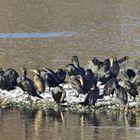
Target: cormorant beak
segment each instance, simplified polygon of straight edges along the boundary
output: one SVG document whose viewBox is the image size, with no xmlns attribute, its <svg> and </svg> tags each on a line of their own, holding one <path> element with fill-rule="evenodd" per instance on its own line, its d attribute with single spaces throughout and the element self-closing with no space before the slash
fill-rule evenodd
<svg viewBox="0 0 140 140">
<path fill-rule="evenodd" d="M 113 60 L 114 62 L 113 58 L 109 58 L 110 63 L 110 67 L 114 66 L 113 65 Z"/>
<path fill-rule="evenodd" d="M 83 87 L 84 83 L 84 82 L 82 78 L 80 78 L 80 82 Z"/>
<path fill-rule="evenodd" d="M 63 91 L 60 101 L 61 102 L 62 102 L 66 95 L 65 91 Z"/>
</svg>

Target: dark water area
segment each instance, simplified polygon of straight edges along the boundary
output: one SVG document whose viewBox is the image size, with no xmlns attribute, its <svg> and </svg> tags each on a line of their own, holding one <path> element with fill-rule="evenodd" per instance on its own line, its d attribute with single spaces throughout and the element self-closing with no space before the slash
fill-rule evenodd
<svg viewBox="0 0 140 140">
<path fill-rule="evenodd" d="M 70 63 L 71 56 L 76 55 L 79 57 L 80 63 L 84 68 L 90 58 L 94 56 L 102 60 L 115 55 L 120 58 L 126 55 L 131 58 L 126 65 L 133 66 L 138 65 L 140 58 L 140 0 L 80 0 L 56 0 L 58 1 L 50 0 L 5 0 L 0 2 L 0 66 L 4 68 L 14 67 L 19 72 L 19 67 L 24 66 L 28 68 L 26 69 L 48 67 L 54 70 L 59 67 L 63 67 L 68 63 Z M 138 140 L 140 139 L 140 117 L 139 113 L 131 113 L 126 117 L 124 114 L 116 112 L 106 112 L 95 114 L 92 113 L 88 114 L 82 114 L 69 112 L 49 111 L 16 109 L 10 109 L 6 110 L 0 109 L 0 140 L 43 140 L 47 139 L 52 140 L 73 140 L 77 139 L 81 140 L 90 139 L 103 140 L 107 139 L 116 140 L 129 140 L 133 139 Z"/>
<path fill-rule="evenodd" d="M 63 140 L 68 139 L 66 140 L 71 140 L 75 139 L 80 140 L 90 139 L 94 140 L 102 140 L 107 139 L 116 140 L 134 140 L 132 139 L 139 140 L 140 138 L 140 114 L 138 113 L 130 112 L 127 117 L 126 115 L 125 117 L 124 113 L 118 112 L 104 112 L 106 111 L 96 113 L 90 112 L 92 113 L 79 113 L 68 111 L 62 111 L 49 109 L 47 110 L 37 110 L 25 109 L 21 109 L 17 108 L 19 109 L 0 109 L 0 140 L 5 140 L 3 139 L 10 140 L 45 140 L 49 139 L 50 140 Z"/>
</svg>

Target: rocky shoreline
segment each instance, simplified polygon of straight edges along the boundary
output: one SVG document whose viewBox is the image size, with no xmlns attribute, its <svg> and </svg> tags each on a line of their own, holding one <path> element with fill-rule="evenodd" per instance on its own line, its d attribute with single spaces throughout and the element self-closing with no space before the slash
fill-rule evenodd
<svg viewBox="0 0 140 140">
<path fill-rule="evenodd" d="M 51 108 L 56 109 L 60 108 L 65 110 L 69 109 L 74 111 L 81 112 L 95 111 L 95 108 L 92 106 L 85 106 L 85 107 L 79 104 L 79 102 L 85 101 L 84 100 L 87 95 L 80 94 L 80 96 L 77 91 L 72 88 L 71 85 L 67 84 L 64 84 L 62 85 L 66 92 L 66 99 L 64 99 L 68 102 L 61 104 L 57 104 L 52 97 L 52 94 L 46 86 L 46 91 L 40 95 L 44 98 L 42 99 L 37 98 L 39 97 L 32 97 L 32 95 L 29 99 L 28 94 L 23 93 L 23 91 L 18 87 L 16 87 L 16 89 L 8 91 L 6 90 L 0 90 L 0 107 L 3 108 L 15 107 L 24 108 L 43 109 Z M 98 99 L 96 105 L 96 110 L 119 110 L 119 105 L 115 97 L 106 96 L 105 95 L 103 99 Z M 139 106 L 139 97 L 137 97 L 135 102 L 129 98 L 128 103 L 128 108 L 130 109 L 134 109 L 138 111 L 140 109 Z"/>
</svg>

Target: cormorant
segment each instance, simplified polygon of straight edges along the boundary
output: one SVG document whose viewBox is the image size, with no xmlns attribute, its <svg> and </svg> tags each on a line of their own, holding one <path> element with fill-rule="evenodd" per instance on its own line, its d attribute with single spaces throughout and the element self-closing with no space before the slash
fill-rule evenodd
<svg viewBox="0 0 140 140">
<path fill-rule="evenodd" d="M 83 83 L 84 85 L 84 81 L 82 76 L 80 75 L 76 75 L 78 76 L 72 76 L 69 78 L 69 82 L 72 87 L 80 94 L 81 93 L 86 94 L 87 92 L 84 88 Z"/>
<path fill-rule="evenodd" d="M 99 60 L 95 57 L 93 57 L 92 60 L 88 61 L 88 67 L 87 65 L 88 69 L 91 69 L 97 79 L 99 71 L 100 70 L 102 66 L 103 68 L 103 62 Z"/>
<path fill-rule="evenodd" d="M 77 69 L 78 73 L 78 75 L 84 76 L 85 75 L 85 71 L 84 68 L 81 67 L 79 61 L 78 57 L 76 56 L 72 56 L 72 61 L 74 65 Z"/>
<path fill-rule="evenodd" d="M 136 75 L 136 72 L 132 69 L 128 69 L 123 72 L 122 73 L 126 79 L 127 78 L 128 80 L 132 80 Z"/>
<path fill-rule="evenodd" d="M 109 59 L 105 59 L 103 63 L 103 68 L 104 72 L 105 72 L 109 71 L 110 67 L 111 63 L 110 65 L 110 60 Z"/>
<path fill-rule="evenodd" d="M 64 100 L 66 96 L 66 93 L 64 89 L 62 88 L 64 87 L 58 86 L 56 87 L 54 87 L 52 91 L 52 96 L 56 103 L 64 103 L 67 101 Z"/>
<path fill-rule="evenodd" d="M 103 95 L 112 95 L 113 96 L 115 88 L 114 90 L 114 88 L 113 84 L 117 82 L 118 80 L 115 78 L 110 78 L 109 80 L 105 82 L 104 91 L 103 90 Z"/>
<path fill-rule="evenodd" d="M 57 77 L 56 73 L 49 69 L 45 68 L 46 69 L 40 70 L 40 74 L 41 76 L 44 80 L 46 84 L 49 88 L 50 90 L 50 87 L 54 87 L 58 86 L 61 82 L 61 80 Z"/>
<path fill-rule="evenodd" d="M 81 67 L 80 66 L 79 61 L 77 56 L 72 56 L 71 60 L 72 62 L 72 64 L 70 64 L 66 65 L 65 69 L 68 75 L 71 76 L 76 75 L 74 76 L 79 75 L 84 76 L 85 74 L 85 70 Z"/>
<path fill-rule="evenodd" d="M 85 76 L 83 78 L 84 82 L 83 80 L 83 86 L 86 91 L 90 91 L 91 88 L 95 88 L 93 87 L 97 84 L 97 80 L 94 75 L 94 74 L 91 69 L 87 69 L 85 72 Z"/>
<path fill-rule="evenodd" d="M 128 92 L 130 96 L 132 96 L 135 101 L 135 97 L 139 94 L 136 84 L 131 82 L 130 80 L 126 80 L 124 83 L 126 91 Z"/>
<path fill-rule="evenodd" d="M 25 67 L 21 67 L 21 72 L 22 70 L 23 75 L 18 77 L 17 79 L 17 83 L 18 85 L 23 91 L 28 93 L 30 97 L 31 96 L 35 96 L 40 98 L 43 99 L 40 95 L 39 96 L 35 88 L 33 81 L 31 79 L 27 78 L 27 69 Z"/>
<path fill-rule="evenodd" d="M 84 101 L 85 102 L 80 102 L 80 104 L 86 106 L 87 105 L 96 107 L 95 106 L 95 104 L 100 97 L 99 93 L 99 89 L 95 84 L 95 87 L 90 90 L 87 95 Z"/>
<path fill-rule="evenodd" d="M 9 68 L 4 72 L 4 76 L 7 77 L 7 78 L 9 81 L 12 87 L 13 85 L 13 87 L 17 86 L 17 81 L 16 83 L 18 76 L 19 78 L 19 74 L 14 70 L 15 69 Z"/>
<path fill-rule="evenodd" d="M 115 90 L 114 91 L 115 94 L 120 106 L 120 109 L 122 109 L 126 112 L 127 112 L 128 104 L 128 96 L 126 91 L 125 88 L 119 85 L 118 81 L 117 81 L 113 83 L 113 86 Z"/>
<path fill-rule="evenodd" d="M 44 93 L 45 91 L 45 83 L 44 79 L 40 76 L 40 70 L 36 69 L 37 70 L 29 70 L 35 74 L 34 77 L 34 84 L 36 88 L 36 90 L 40 93 Z"/>
<path fill-rule="evenodd" d="M 119 73 L 120 69 L 119 62 L 118 64 L 117 57 L 111 57 L 110 59 L 109 57 L 110 63 L 110 69 L 109 70 L 114 77 L 117 77 Z"/>
<path fill-rule="evenodd" d="M 61 83 L 65 83 L 66 73 L 66 71 L 61 68 L 60 68 L 56 71 L 56 75 L 61 81 Z"/>
<path fill-rule="evenodd" d="M 127 60 L 128 60 L 128 58 L 130 57 L 126 56 L 118 60 L 117 59 L 116 55 L 115 57 L 113 57 L 109 58 L 110 62 L 110 67 L 109 71 L 111 72 L 114 77 L 117 77 L 119 73 L 120 69 L 120 64 Z"/>
<path fill-rule="evenodd" d="M 11 90 L 16 88 L 12 85 L 12 84 L 9 78 L 7 78 L 9 77 L 5 75 L 5 73 L 1 67 L 0 70 L 0 89 L 5 90 Z"/>
</svg>

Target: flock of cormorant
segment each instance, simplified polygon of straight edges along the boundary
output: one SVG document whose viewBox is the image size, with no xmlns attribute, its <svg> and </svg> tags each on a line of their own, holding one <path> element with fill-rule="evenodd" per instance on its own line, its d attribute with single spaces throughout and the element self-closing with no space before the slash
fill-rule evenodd
<svg viewBox="0 0 140 140">
<path fill-rule="evenodd" d="M 59 68 L 56 72 L 52 70 L 47 68 L 39 69 L 34 69 L 28 70 L 34 73 L 34 77 L 32 81 L 27 75 L 27 69 L 24 67 L 20 67 L 22 74 L 23 75 L 19 75 L 14 69 L 10 68 L 4 71 L 1 67 L 0 72 L 0 89 L 5 90 L 10 90 L 15 89 L 16 86 L 20 87 L 24 93 L 28 93 L 29 97 L 34 96 L 43 99 L 40 94 L 45 92 L 46 85 L 51 90 L 53 99 L 57 103 L 63 103 L 67 102 L 65 98 L 67 94 L 63 87 L 59 84 L 65 83 L 69 83 L 79 94 L 83 94 L 87 95 L 84 101 L 78 103 L 84 106 L 93 106 L 95 107 L 97 100 L 103 98 L 108 95 L 113 96 L 117 99 L 121 109 L 127 110 L 128 106 L 128 96 L 132 97 L 134 101 L 139 92 L 138 88 L 140 85 L 140 70 L 138 69 L 136 70 L 129 68 L 121 72 L 120 71 L 120 64 L 130 59 L 126 56 L 118 60 L 116 57 L 111 57 L 102 61 L 94 57 L 88 62 L 88 67 L 85 69 L 79 65 L 79 61 L 77 56 L 72 56 L 71 60 L 71 64 L 67 64 L 64 69 Z M 100 91 L 100 85 L 104 85 L 103 92 L 101 95 Z M 120 72 L 124 76 L 123 80 L 119 78 Z M 123 85 L 121 84 L 123 81 Z"/>
</svg>

